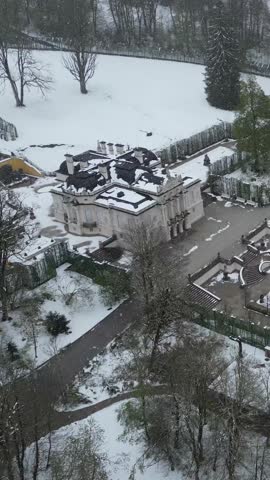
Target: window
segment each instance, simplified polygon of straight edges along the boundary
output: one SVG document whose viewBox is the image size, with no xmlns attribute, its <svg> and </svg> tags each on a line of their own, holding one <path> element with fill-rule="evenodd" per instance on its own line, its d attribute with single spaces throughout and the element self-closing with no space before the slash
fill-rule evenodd
<svg viewBox="0 0 270 480">
<path fill-rule="evenodd" d="M 71 217 L 71 222 L 77 224 L 77 212 L 75 208 L 72 208 Z"/>
</svg>

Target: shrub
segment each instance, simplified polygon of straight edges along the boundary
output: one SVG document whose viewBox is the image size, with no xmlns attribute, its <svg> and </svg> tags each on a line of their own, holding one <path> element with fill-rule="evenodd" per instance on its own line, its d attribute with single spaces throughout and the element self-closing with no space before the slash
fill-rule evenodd
<svg viewBox="0 0 270 480">
<path fill-rule="evenodd" d="M 46 316 L 45 322 L 47 330 L 53 337 L 55 337 L 63 333 L 67 334 L 71 332 L 68 325 L 69 325 L 70 321 L 66 319 L 65 315 L 50 311 Z"/>
<path fill-rule="evenodd" d="M 14 361 L 19 359 L 19 353 L 18 348 L 14 342 L 10 341 L 9 341 L 7 345 L 7 351 L 11 361 Z"/>
</svg>

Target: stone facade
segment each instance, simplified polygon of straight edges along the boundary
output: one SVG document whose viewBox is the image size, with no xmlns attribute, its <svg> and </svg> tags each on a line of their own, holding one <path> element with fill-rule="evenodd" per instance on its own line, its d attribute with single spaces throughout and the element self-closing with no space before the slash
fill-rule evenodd
<svg viewBox="0 0 270 480">
<path fill-rule="evenodd" d="M 159 160 L 154 153 L 142 148 L 123 152 L 123 146 L 117 146 L 116 155 L 112 155 L 113 145 L 109 144 L 109 155 L 103 143 L 97 152 L 89 151 L 75 157 L 67 156 L 57 173 L 58 179 L 64 183 L 52 190 L 54 209 L 54 214 L 57 220 L 65 224 L 68 231 L 78 235 L 102 235 L 109 238 L 116 238 L 119 244 L 125 248 L 125 234 L 130 224 L 143 223 L 161 231 L 168 240 L 177 236 L 185 230 L 189 230 L 193 224 L 203 216 L 204 212 L 199 180 L 188 178 L 183 179 L 171 170 L 162 168 Z"/>
</svg>

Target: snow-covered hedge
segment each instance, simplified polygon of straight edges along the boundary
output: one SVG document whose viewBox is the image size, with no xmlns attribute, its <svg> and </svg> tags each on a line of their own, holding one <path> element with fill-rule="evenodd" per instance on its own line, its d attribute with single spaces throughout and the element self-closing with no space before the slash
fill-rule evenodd
<svg viewBox="0 0 270 480">
<path fill-rule="evenodd" d="M 173 163 L 180 159 L 182 159 L 187 156 L 190 156 L 206 148 L 227 138 L 232 138 L 232 124 L 225 122 L 220 122 L 219 124 L 215 125 L 210 128 L 196 134 L 186 139 L 181 140 L 172 144 L 168 147 L 158 152 L 158 156 L 159 155 L 163 164 Z"/>
<path fill-rule="evenodd" d="M 0 139 L 3 139 L 7 141 L 11 140 L 15 140 L 18 136 L 17 130 L 15 126 L 11 123 L 8 122 L 1 118 L 0 119 Z"/>
</svg>

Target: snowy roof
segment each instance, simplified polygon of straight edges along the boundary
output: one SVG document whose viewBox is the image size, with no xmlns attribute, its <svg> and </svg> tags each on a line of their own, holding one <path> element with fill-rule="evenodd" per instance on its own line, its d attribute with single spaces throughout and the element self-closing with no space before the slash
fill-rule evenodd
<svg viewBox="0 0 270 480">
<path fill-rule="evenodd" d="M 98 205 L 102 205 L 108 207 L 118 208 L 129 212 L 136 213 L 150 207 L 154 206 L 156 202 L 146 195 L 143 195 L 134 191 L 131 189 L 113 186 L 98 196 L 95 203 Z"/>
<path fill-rule="evenodd" d="M 44 254 L 56 241 L 53 239 L 45 237 L 37 237 L 30 240 L 26 244 L 25 248 L 19 253 L 10 258 L 10 263 L 22 263 L 26 265 L 30 265 L 30 264 L 34 263 L 42 258 Z"/>
</svg>

